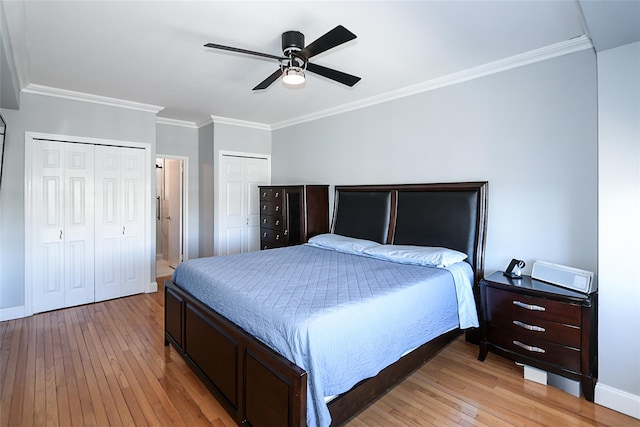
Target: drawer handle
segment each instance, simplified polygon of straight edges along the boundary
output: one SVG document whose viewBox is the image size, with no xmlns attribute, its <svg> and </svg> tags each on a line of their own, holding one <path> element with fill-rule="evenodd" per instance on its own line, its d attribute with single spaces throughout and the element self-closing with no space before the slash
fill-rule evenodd
<svg viewBox="0 0 640 427">
<path fill-rule="evenodd" d="M 514 320 L 512 323 L 515 325 L 528 330 L 533 331 L 542 332 L 546 332 L 545 328 L 539 326 L 526 324 L 520 321 Z"/>
<path fill-rule="evenodd" d="M 276 226 L 279 225 L 279 220 L 276 220 L 275 223 Z"/>
<path fill-rule="evenodd" d="M 278 212 L 279 210 L 279 206 L 275 206 L 275 211 Z"/>
<path fill-rule="evenodd" d="M 519 341 L 514 340 L 512 343 L 526 350 L 531 352 L 542 353 L 546 353 L 546 351 L 540 347 L 532 346 L 527 345 Z"/>
<path fill-rule="evenodd" d="M 267 219 L 265 217 L 263 220 L 263 224 L 266 224 L 267 223 Z"/>
<path fill-rule="evenodd" d="M 262 208 L 262 210 L 267 210 L 267 205 L 263 205 Z"/>
<path fill-rule="evenodd" d="M 279 192 L 276 192 L 275 194 L 275 198 L 278 198 L 279 196 Z"/>
<path fill-rule="evenodd" d="M 278 235 L 280 234 L 276 235 L 276 240 L 279 240 L 280 239 L 280 235 Z"/>
<path fill-rule="evenodd" d="M 546 308 L 541 306 L 527 304 L 520 301 L 515 300 L 511 302 L 517 306 L 528 310 L 535 311 L 546 311 Z"/>
<path fill-rule="evenodd" d="M 284 234 L 285 236 L 288 235 L 288 230 L 284 230 Z"/>
<path fill-rule="evenodd" d="M 265 198 L 266 198 L 267 194 L 266 192 L 263 192 L 262 197 Z"/>
<path fill-rule="evenodd" d="M 263 235 L 264 238 L 268 237 L 267 236 L 267 232 L 264 232 Z"/>
</svg>

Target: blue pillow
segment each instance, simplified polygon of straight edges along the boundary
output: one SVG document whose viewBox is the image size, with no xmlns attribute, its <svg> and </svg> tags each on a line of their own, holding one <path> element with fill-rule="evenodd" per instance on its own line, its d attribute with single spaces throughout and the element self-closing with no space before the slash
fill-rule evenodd
<svg viewBox="0 0 640 427">
<path fill-rule="evenodd" d="M 308 244 L 314 246 L 338 251 L 348 253 L 357 254 L 361 254 L 366 250 L 380 245 L 379 243 L 367 240 L 354 238 L 331 233 L 317 235 L 309 239 Z"/>
<path fill-rule="evenodd" d="M 373 257 L 390 261 L 407 264 L 411 264 L 427 266 L 444 267 L 465 260 L 468 256 L 461 252 L 447 248 L 437 247 L 427 247 L 403 245 L 381 245 L 366 249 L 364 253 Z"/>
</svg>

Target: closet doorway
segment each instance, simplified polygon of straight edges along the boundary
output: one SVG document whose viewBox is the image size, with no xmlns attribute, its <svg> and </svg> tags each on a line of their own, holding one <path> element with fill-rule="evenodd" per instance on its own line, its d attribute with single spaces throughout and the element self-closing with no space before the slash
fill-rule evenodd
<svg viewBox="0 0 640 427">
<path fill-rule="evenodd" d="M 156 160 L 156 277 L 171 275 L 178 264 L 186 259 L 184 240 L 186 225 L 186 179 L 187 157 L 157 155 Z"/>
<path fill-rule="evenodd" d="M 150 200 L 150 183 L 151 145 L 145 143 L 37 133 L 26 131 L 25 136 L 25 299 L 24 312 L 26 316 L 36 313 L 154 290 L 150 281 L 151 256 L 152 210 Z"/>
</svg>

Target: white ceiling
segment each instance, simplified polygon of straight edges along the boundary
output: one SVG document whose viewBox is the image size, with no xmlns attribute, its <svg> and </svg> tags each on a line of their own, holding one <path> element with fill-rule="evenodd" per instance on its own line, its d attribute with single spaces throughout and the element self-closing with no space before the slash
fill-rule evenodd
<svg viewBox="0 0 640 427">
<path fill-rule="evenodd" d="M 7 20 L 21 21 L 9 24 L 12 43 L 24 43 L 25 58 L 14 58 L 21 66 L 22 85 L 34 88 L 49 87 L 161 106 L 160 117 L 201 123 L 215 116 L 272 125 L 395 96 L 434 82 L 510 58 L 559 46 L 570 46 L 570 40 L 589 34 L 578 0 L 563 1 L 306 1 L 284 2 L 262 1 L 195 2 L 181 1 L 28 1 L 10 5 Z M 283 31 L 298 30 L 305 34 L 307 44 L 339 24 L 357 34 L 357 39 L 314 57 L 312 62 L 359 76 L 363 79 L 351 88 L 310 73 L 302 89 L 286 87 L 279 81 L 264 91 L 255 92 L 251 89 L 277 69 L 277 61 L 204 48 L 203 44 L 210 42 L 281 55 L 280 36 Z M 614 2 L 587 1 L 597 19 Z M 615 21 L 604 24 L 603 34 L 620 23 Z M 631 26 L 640 28 L 640 19 L 632 15 Z M 640 3 L 632 1 L 632 14 Z M 13 55 L 19 55 L 21 50 L 14 46 Z"/>
</svg>

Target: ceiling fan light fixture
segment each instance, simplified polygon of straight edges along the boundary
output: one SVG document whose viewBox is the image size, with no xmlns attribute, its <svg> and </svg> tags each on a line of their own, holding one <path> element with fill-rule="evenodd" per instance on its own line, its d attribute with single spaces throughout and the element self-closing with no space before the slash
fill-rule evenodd
<svg viewBox="0 0 640 427">
<path fill-rule="evenodd" d="M 304 71 L 301 67 L 289 66 L 284 71 L 283 78 L 283 82 L 288 85 L 292 85 L 295 86 L 303 84 L 305 81 L 305 75 Z"/>
</svg>

